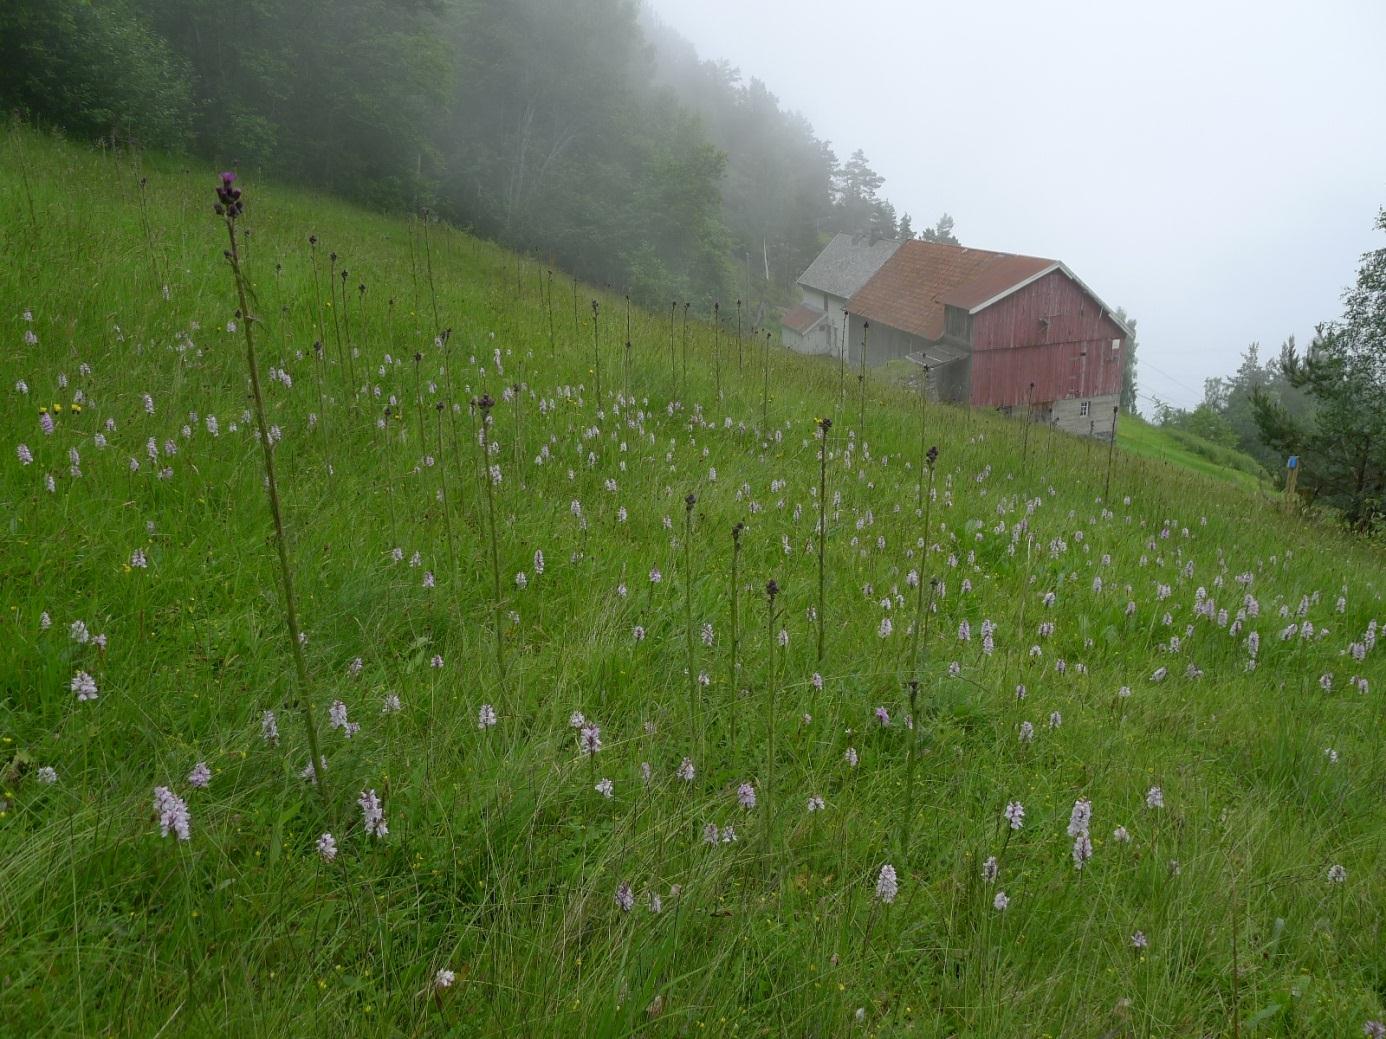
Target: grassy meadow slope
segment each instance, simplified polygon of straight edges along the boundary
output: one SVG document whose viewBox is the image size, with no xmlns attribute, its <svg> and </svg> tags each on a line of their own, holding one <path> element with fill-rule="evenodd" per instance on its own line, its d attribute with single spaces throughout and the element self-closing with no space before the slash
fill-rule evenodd
<svg viewBox="0 0 1386 1039">
<path fill-rule="evenodd" d="M 1187 431 L 1157 426 L 1135 416 L 1123 416 L 1118 429 L 1118 445 L 1125 450 L 1143 457 L 1182 466 L 1192 471 L 1234 482 L 1249 490 L 1263 489 L 1268 497 L 1275 493 L 1268 473 L 1254 458 L 1236 449 L 1213 443 Z"/>
<path fill-rule="evenodd" d="M 212 211 L 216 174 L 189 161 L 88 150 L 16 130 L 0 146 L 0 550 L 0 1035 L 1198 1036 L 1357 1036 L 1386 1002 L 1386 828 L 1381 553 L 1270 510 L 1256 492 L 1117 451 L 1108 498 L 1103 446 L 918 401 L 870 376 L 862 394 L 835 369 L 723 333 L 671 313 L 631 313 L 603 292 L 595 339 L 591 292 L 561 277 L 448 229 L 389 218 L 245 177 L 244 249 L 312 688 L 305 697 L 323 737 L 326 800 L 302 777 L 308 759 L 222 222 Z M 188 839 L 162 834 L 155 787 L 187 803 Z M 374 790 L 389 833 L 371 835 L 357 799 Z M 496 398 L 483 461 L 472 398 Z M 829 503 L 819 615 L 819 480 Z M 919 693 L 910 704 L 914 621 L 921 615 Z M 815 422 L 832 417 L 821 474 Z M 923 455 L 938 446 L 931 493 Z"/>
</svg>

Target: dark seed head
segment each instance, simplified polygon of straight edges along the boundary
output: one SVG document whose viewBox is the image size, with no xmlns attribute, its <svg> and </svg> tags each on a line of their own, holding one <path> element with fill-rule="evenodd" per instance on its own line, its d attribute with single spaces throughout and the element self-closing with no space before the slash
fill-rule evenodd
<svg viewBox="0 0 1386 1039">
<path fill-rule="evenodd" d="M 686 512 L 692 512 L 697 500 L 695 494 L 689 493 L 685 498 L 685 502 Z"/>
<path fill-rule="evenodd" d="M 242 192 L 235 187 L 236 173 L 228 171 L 221 174 L 220 183 L 216 190 L 217 202 L 215 208 L 217 213 L 233 220 L 243 212 Z"/>
<path fill-rule="evenodd" d="M 934 466 L 937 460 L 939 452 L 937 446 L 935 445 L 930 447 L 930 448 L 926 455 L 927 462 L 930 468 Z"/>
<path fill-rule="evenodd" d="M 477 405 L 484 413 L 488 412 L 494 407 L 495 401 L 488 393 L 484 393 L 477 401 Z"/>
<path fill-rule="evenodd" d="M 732 536 L 735 543 L 739 546 L 740 537 L 743 531 L 745 526 L 743 522 L 737 522 L 732 529 Z"/>
<path fill-rule="evenodd" d="M 776 581 L 773 578 L 766 583 L 766 593 L 769 599 L 772 603 L 780 590 Z"/>
</svg>

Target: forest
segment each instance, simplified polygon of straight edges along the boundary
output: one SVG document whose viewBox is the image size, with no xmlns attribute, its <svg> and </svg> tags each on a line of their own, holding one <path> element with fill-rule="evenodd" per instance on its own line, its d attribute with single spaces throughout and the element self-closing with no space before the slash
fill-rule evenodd
<svg viewBox="0 0 1386 1039">
<path fill-rule="evenodd" d="M 271 0 L 230 5 L 212 0 L 14 0 L 0 9 L 0 105 L 42 127 L 113 144 L 187 152 L 228 167 L 303 183 L 385 211 L 430 213 L 649 306 L 689 300 L 704 313 L 715 300 L 744 299 L 752 320 L 763 320 L 833 232 L 914 235 L 913 225 L 881 193 L 883 181 L 859 150 L 843 161 L 803 116 L 786 109 L 764 84 L 723 63 L 700 60 L 691 45 L 632 0 L 512 0 L 500 4 L 449 0 Z M 924 233 L 952 238 L 951 216 Z"/>
</svg>

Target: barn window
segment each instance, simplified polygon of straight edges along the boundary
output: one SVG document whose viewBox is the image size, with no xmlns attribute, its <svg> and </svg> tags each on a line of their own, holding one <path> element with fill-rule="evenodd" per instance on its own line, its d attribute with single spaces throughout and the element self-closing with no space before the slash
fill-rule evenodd
<svg viewBox="0 0 1386 1039">
<path fill-rule="evenodd" d="M 1090 401 L 1084 401 L 1080 403 L 1080 416 L 1087 417 L 1090 413 Z"/>
</svg>

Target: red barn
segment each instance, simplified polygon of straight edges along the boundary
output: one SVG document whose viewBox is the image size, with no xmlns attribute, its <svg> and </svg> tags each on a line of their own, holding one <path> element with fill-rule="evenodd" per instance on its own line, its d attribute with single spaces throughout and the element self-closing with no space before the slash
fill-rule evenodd
<svg viewBox="0 0 1386 1039">
<path fill-rule="evenodd" d="M 848 299 L 847 363 L 874 365 L 907 356 L 929 368 L 930 391 L 936 398 L 1012 412 L 1029 410 L 1033 417 L 1075 433 L 1110 436 L 1122 385 L 1123 353 L 1130 331 L 1066 265 L 1056 260 L 912 240 L 901 243 Z"/>
</svg>

